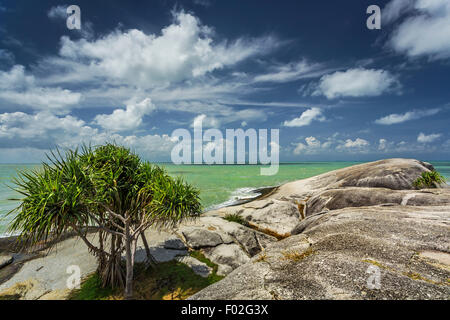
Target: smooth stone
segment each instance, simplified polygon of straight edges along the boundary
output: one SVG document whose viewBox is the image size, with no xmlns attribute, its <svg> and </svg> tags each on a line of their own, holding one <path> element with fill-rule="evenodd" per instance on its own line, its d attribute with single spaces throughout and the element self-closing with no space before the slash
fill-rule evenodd
<svg viewBox="0 0 450 320">
<path fill-rule="evenodd" d="M 12 255 L 6 254 L 7 255 L 2 254 L 4 255 L 0 255 L 0 268 L 1 270 L 4 266 L 5 267 L 10 264 L 14 261 L 14 257 Z"/>
</svg>

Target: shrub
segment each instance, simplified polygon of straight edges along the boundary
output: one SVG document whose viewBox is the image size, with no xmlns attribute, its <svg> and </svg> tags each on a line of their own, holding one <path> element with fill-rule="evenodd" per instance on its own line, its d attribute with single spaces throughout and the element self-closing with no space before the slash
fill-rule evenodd
<svg viewBox="0 0 450 320">
<path fill-rule="evenodd" d="M 238 214 L 229 214 L 225 216 L 224 219 L 230 222 L 234 222 L 248 227 L 249 225 L 249 223 L 243 218 Z"/>
<path fill-rule="evenodd" d="M 445 178 L 436 171 L 434 169 L 433 171 L 427 172 L 422 172 L 421 176 L 416 179 L 413 184 L 416 188 L 420 189 L 425 188 L 433 188 L 437 187 L 437 185 L 444 183 L 445 183 Z"/>
</svg>

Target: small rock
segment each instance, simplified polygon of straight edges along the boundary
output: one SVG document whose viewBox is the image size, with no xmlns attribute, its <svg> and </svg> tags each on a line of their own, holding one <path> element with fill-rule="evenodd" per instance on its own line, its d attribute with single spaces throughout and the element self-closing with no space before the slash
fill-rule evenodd
<svg viewBox="0 0 450 320">
<path fill-rule="evenodd" d="M 212 268 L 209 267 L 209 266 L 202 262 L 192 257 L 188 256 L 183 256 L 185 257 L 180 257 L 176 258 L 176 260 L 187 265 L 188 266 L 197 274 L 205 278 L 209 276 L 212 272 Z"/>
<path fill-rule="evenodd" d="M 7 254 L 5 255 L 0 255 L 0 268 L 1 270 L 4 266 L 5 267 L 10 264 L 14 261 L 14 259 L 12 255 Z"/>
<path fill-rule="evenodd" d="M 223 243 L 223 240 L 219 234 L 215 232 L 199 228 L 184 228 L 181 232 L 185 238 L 188 245 L 193 248 L 196 249 L 207 247 L 214 247 L 218 245 Z"/>
<path fill-rule="evenodd" d="M 186 246 L 181 239 L 175 236 L 174 236 L 170 238 L 166 240 L 165 239 L 164 245 L 163 243 L 164 248 L 168 249 L 179 250 L 186 250 L 187 248 Z"/>
</svg>

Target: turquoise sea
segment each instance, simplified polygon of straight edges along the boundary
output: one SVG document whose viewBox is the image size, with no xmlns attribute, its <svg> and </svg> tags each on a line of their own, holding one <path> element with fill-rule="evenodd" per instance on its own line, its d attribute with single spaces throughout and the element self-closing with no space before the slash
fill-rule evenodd
<svg viewBox="0 0 450 320">
<path fill-rule="evenodd" d="M 172 176 L 181 176 L 200 189 L 203 206 L 207 209 L 230 204 L 239 199 L 256 196 L 254 192 L 255 188 L 280 185 L 287 182 L 310 177 L 330 171 L 358 164 L 357 162 L 305 162 L 301 163 L 291 163 L 281 164 L 278 174 L 274 176 L 260 176 L 260 166 L 242 165 L 220 165 L 210 166 L 190 165 L 176 166 L 172 164 L 162 164 Z M 17 170 L 27 170 L 36 168 L 40 165 L 0 164 L 0 236 L 6 235 L 6 228 L 12 216 L 6 217 L 7 213 L 18 205 L 18 201 L 8 200 L 20 197 L 7 186 L 12 185 L 11 179 L 16 176 Z M 437 170 L 450 181 L 450 162 L 431 162 Z"/>
</svg>

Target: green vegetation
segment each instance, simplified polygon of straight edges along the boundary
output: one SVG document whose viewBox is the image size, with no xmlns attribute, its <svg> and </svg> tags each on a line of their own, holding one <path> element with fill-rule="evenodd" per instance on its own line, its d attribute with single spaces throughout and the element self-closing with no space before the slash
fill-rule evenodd
<svg viewBox="0 0 450 320">
<path fill-rule="evenodd" d="M 230 222 L 233 222 L 238 223 L 247 227 L 249 227 L 249 223 L 238 214 L 229 214 L 225 216 L 224 219 Z"/>
<path fill-rule="evenodd" d="M 418 189 L 429 188 L 435 188 L 436 186 L 437 185 L 445 183 L 445 178 L 440 174 L 436 171 L 432 170 L 434 171 L 426 172 L 422 172 L 421 176 L 415 181 L 414 181 L 413 185 Z"/>
<path fill-rule="evenodd" d="M 137 266 L 136 276 L 134 280 L 134 299 L 141 300 L 183 300 L 196 293 L 208 286 L 224 278 L 216 275 L 215 270 L 210 276 L 204 278 L 194 273 L 193 270 L 183 263 L 172 261 L 159 264 L 153 269 L 148 269 L 140 265 Z M 98 275 L 94 274 L 88 278 L 81 284 L 81 288 L 72 292 L 68 299 L 73 300 L 122 300 L 124 297 L 118 289 L 102 288 L 100 279 Z M 203 261 L 210 266 L 215 266 L 216 271 L 217 266 L 207 259 L 199 252 L 194 252 L 190 255 L 197 257 L 204 257 Z"/>
<path fill-rule="evenodd" d="M 208 259 L 199 251 L 190 251 L 190 256 L 204 263 L 209 267 L 213 269 L 211 273 L 208 277 L 210 284 L 217 282 L 223 279 L 225 277 L 217 275 L 218 265 L 213 263 Z"/>
<path fill-rule="evenodd" d="M 104 288 L 102 285 L 101 277 L 96 273 L 85 279 L 81 285 L 79 290 L 75 290 L 69 295 L 68 300 L 104 300 L 110 297 L 118 294 L 118 289 L 113 289 L 109 287 Z"/>
<path fill-rule="evenodd" d="M 163 169 L 142 160 L 128 149 L 111 144 L 94 148 L 84 146 L 79 150 L 68 150 L 63 157 L 58 151 L 47 156 L 50 163 L 43 163 L 42 169 L 19 173 L 19 178 L 15 179 L 16 189 L 23 197 L 21 205 L 9 214 L 16 214 L 8 231 L 21 233 L 19 239 L 25 245 L 32 245 L 45 241 L 51 245 L 68 231 L 75 231 L 98 261 L 98 276 L 104 288 L 125 288 L 125 297 L 130 300 L 133 296 L 134 258 L 138 239 L 141 238 L 146 249 L 149 264 L 156 267 L 150 253 L 144 233 L 149 227 L 174 227 L 183 220 L 198 217 L 201 212 L 199 191 L 180 179 L 171 178 Z M 98 237 L 98 246 L 87 237 L 88 230 L 96 230 Z M 126 264 L 122 263 L 122 254 L 125 254 Z"/>
</svg>

